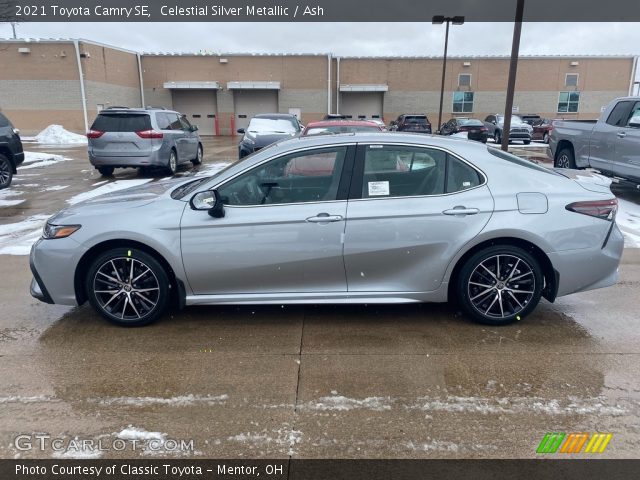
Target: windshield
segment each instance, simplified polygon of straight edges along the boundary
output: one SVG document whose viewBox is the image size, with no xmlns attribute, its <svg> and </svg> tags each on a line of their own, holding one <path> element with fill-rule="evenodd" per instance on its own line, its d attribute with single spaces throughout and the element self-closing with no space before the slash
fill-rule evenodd
<svg viewBox="0 0 640 480">
<path fill-rule="evenodd" d="M 292 120 L 284 119 L 252 118 L 250 122 L 247 131 L 253 134 L 272 134 L 276 133 L 287 134 L 292 134 L 297 133 L 297 127 Z"/>
</svg>

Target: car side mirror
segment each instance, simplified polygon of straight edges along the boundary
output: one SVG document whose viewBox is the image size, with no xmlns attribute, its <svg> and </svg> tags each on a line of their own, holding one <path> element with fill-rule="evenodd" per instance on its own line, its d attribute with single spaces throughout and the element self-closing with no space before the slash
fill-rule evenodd
<svg viewBox="0 0 640 480">
<path fill-rule="evenodd" d="M 239 128 L 238 130 L 237 128 L 237 133 L 242 134 L 246 133 L 245 132 L 245 129 L 243 128 Z"/>
<path fill-rule="evenodd" d="M 224 205 L 217 190 L 207 190 L 196 193 L 192 196 L 190 201 L 190 205 L 193 210 L 206 210 L 211 217 L 217 218 L 221 218 L 225 216 Z"/>
<path fill-rule="evenodd" d="M 190 130 L 191 132 L 195 132 L 198 131 L 198 126 L 196 125 L 191 125 Z"/>
</svg>

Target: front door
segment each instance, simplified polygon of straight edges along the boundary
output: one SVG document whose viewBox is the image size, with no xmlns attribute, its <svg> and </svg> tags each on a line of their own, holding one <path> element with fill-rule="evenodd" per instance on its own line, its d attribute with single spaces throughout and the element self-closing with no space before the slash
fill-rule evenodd
<svg viewBox="0 0 640 480">
<path fill-rule="evenodd" d="M 355 147 L 337 146 L 308 150 L 277 157 L 259 165 L 225 182 L 217 188 L 225 206 L 225 217 L 213 218 L 206 212 L 186 209 L 181 222 L 181 240 L 183 261 L 189 283 L 195 294 L 252 294 L 338 292 L 346 292 L 346 279 L 342 251 L 347 208 L 346 200 Z"/>
<path fill-rule="evenodd" d="M 640 121 L 640 102 L 636 102 L 624 123 L 625 127 L 618 132 L 615 140 L 616 144 L 615 149 L 614 164 L 612 170 L 616 175 L 636 180 L 640 180 L 640 128 L 637 126 Z"/>
<path fill-rule="evenodd" d="M 485 183 L 484 176 L 467 163 L 443 150 L 430 147 L 408 146 L 387 144 L 377 145 L 359 145 L 352 189 L 350 195 L 344 252 L 349 292 L 423 292 L 435 290 L 440 286 L 451 258 L 485 226 L 493 212 L 493 199 Z"/>
</svg>

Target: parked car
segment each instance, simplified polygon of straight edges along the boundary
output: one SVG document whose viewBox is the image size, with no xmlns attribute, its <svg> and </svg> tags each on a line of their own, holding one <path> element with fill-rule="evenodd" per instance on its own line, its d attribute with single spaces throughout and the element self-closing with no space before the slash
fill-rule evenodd
<svg viewBox="0 0 640 480">
<path fill-rule="evenodd" d="M 311 122 L 306 126 L 302 133 L 303 136 L 313 135 L 346 133 L 367 132 L 377 132 L 384 131 L 380 125 L 373 122 L 367 121 L 339 120 L 330 120 L 330 121 Z"/>
<path fill-rule="evenodd" d="M 113 107 L 100 111 L 87 134 L 89 159 L 91 163 L 102 175 L 111 176 L 116 168 L 162 167 L 173 175 L 181 164 L 190 162 L 196 165 L 202 163 L 203 149 L 197 126 L 191 125 L 185 116 L 176 111 L 156 108 L 139 108 Z"/>
<path fill-rule="evenodd" d="M 46 302 L 76 306 L 88 300 L 99 313 L 116 324 L 133 326 L 146 324 L 160 317 L 172 300 L 178 305 L 320 303 L 386 303 L 439 302 L 456 299 L 469 317 L 486 324 L 501 325 L 522 319 L 533 310 L 543 296 L 552 303 L 558 296 L 612 285 L 616 280 L 624 240 L 614 221 L 618 203 L 607 185 L 593 183 L 590 172 L 554 171 L 486 145 L 447 138 L 407 134 L 359 133 L 353 135 L 300 137 L 277 143 L 209 177 L 171 180 L 106 194 L 68 207 L 48 220 L 41 239 L 32 246 L 30 260 L 32 272 L 31 295 Z M 295 168 L 297 162 L 310 156 L 322 159 L 323 174 Z"/>
<path fill-rule="evenodd" d="M 545 143 L 549 143 L 550 134 L 553 129 L 553 120 L 546 118 L 540 118 L 539 120 L 535 121 L 532 125 L 533 130 L 532 135 L 532 140 L 541 140 Z"/>
<path fill-rule="evenodd" d="M 247 128 L 241 128 L 236 131 L 244 136 L 238 146 L 239 158 L 241 159 L 257 151 L 278 141 L 300 134 L 301 130 L 301 125 L 295 115 L 285 114 L 259 114 L 252 118 Z"/>
<path fill-rule="evenodd" d="M 13 175 L 17 173 L 17 167 L 23 163 L 25 157 L 21 140 L 19 134 L 19 130 L 15 128 L 6 116 L 0 113 L 0 189 L 8 188 L 11 184 Z"/>
<path fill-rule="evenodd" d="M 488 131 L 483 122 L 479 120 L 470 118 L 459 117 L 453 118 L 441 126 L 440 131 L 440 135 L 453 135 L 457 133 L 467 133 L 467 139 L 479 141 L 483 143 L 487 142 Z"/>
<path fill-rule="evenodd" d="M 591 167 L 599 170 L 605 174 L 622 178 L 640 184 L 640 97 L 624 97 L 613 100 L 605 109 L 597 120 L 558 120 L 554 121 L 549 143 L 550 151 L 556 167 L 569 168 L 584 168 Z"/>
<path fill-rule="evenodd" d="M 383 131 L 387 131 L 388 129 L 384 121 L 384 119 L 380 118 L 366 118 L 365 121 L 372 122 L 380 126 Z"/>
<path fill-rule="evenodd" d="M 431 124 L 426 115 L 422 114 L 401 114 L 396 120 L 391 122 L 390 130 L 402 132 L 425 133 L 432 133 L 432 129 Z"/>
<path fill-rule="evenodd" d="M 519 140 L 524 142 L 524 144 L 530 144 L 533 128 L 516 115 L 512 115 L 509 138 L 511 140 Z M 493 138 L 496 143 L 501 143 L 503 134 L 504 122 L 504 115 L 498 114 L 490 114 L 485 118 L 484 123 L 488 131 L 488 136 Z"/>
</svg>

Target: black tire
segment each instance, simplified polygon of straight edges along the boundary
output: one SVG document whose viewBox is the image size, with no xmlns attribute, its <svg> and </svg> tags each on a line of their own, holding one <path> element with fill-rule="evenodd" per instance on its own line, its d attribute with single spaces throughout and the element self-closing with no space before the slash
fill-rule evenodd
<svg viewBox="0 0 640 480">
<path fill-rule="evenodd" d="M 166 310 L 169 299 L 170 283 L 166 272 L 160 263 L 150 255 L 136 248 L 115 248 L 98 255 L 88 268 L 84 284 L 87 297 L 92 306 L 106 319 L 119 326 L 136 327 L 147 325 L 157 320 Z"/>
<path fill-rule="evenodd" d="M 544 281 L 542 269 L 535 257 L 519 247 L 506 245 L 489 247 L 478 252 L 471 256 L 462 267 L 456 280 L 455 293 L 462 309 L 472 319 L 480 323 L 497 326 L 506 325 L 525 318 L 537 305 L 540 300 Z M 499 268 L 500 275 L 495 274 Z"/>
<path fill-rule="evenodd" d="M 193 159 L 191 161 L 193 165 L 199 165 L 202 163 L 203 157 L 203 148 L 201 144 L 199 144 L 198 147 L 196 157 Z"/>
<path fill-rule="evenodd" d="M 110 167 L 106 166 L 108 167 L 98 167 L 98 169 L 99 173 L 103 176 L 112 176 L 114 172 L 114 167 Z"/>
<path fill-rule="evenodd" d="M 524 145 L 528 145 L 532 142 L 530 140 L 524 140 Z"/>
<path fill-rule="evenodd" d="M 494 133 L 494 140 L 496 144 L 501 144 L 502 140 L 500 131 L 496 129 Z"/>
<path fill-rule="evenodd" d="M 11 184 L 13 176 L 13 167 L 9 159 L 4 155 L 0 153 L 0 190 L 3 189 L 8 188 Z"/>
<path fill-rule="evenodd" d="M 166 171 L 172 175 L 173 175 L 177 172 L 178 168 L 178 158 L 176 150 L 172 148 L 169 157 L 166 169 L 168 170 Z"/>
<path fill-rule="evenodd" d="M 574 154 L 571 148 L 562 148 L 557 154 L 554 161 L 554 167 L 559 168 L 566 168 L 575 169 L 576 167 Z"/>
</svg>

